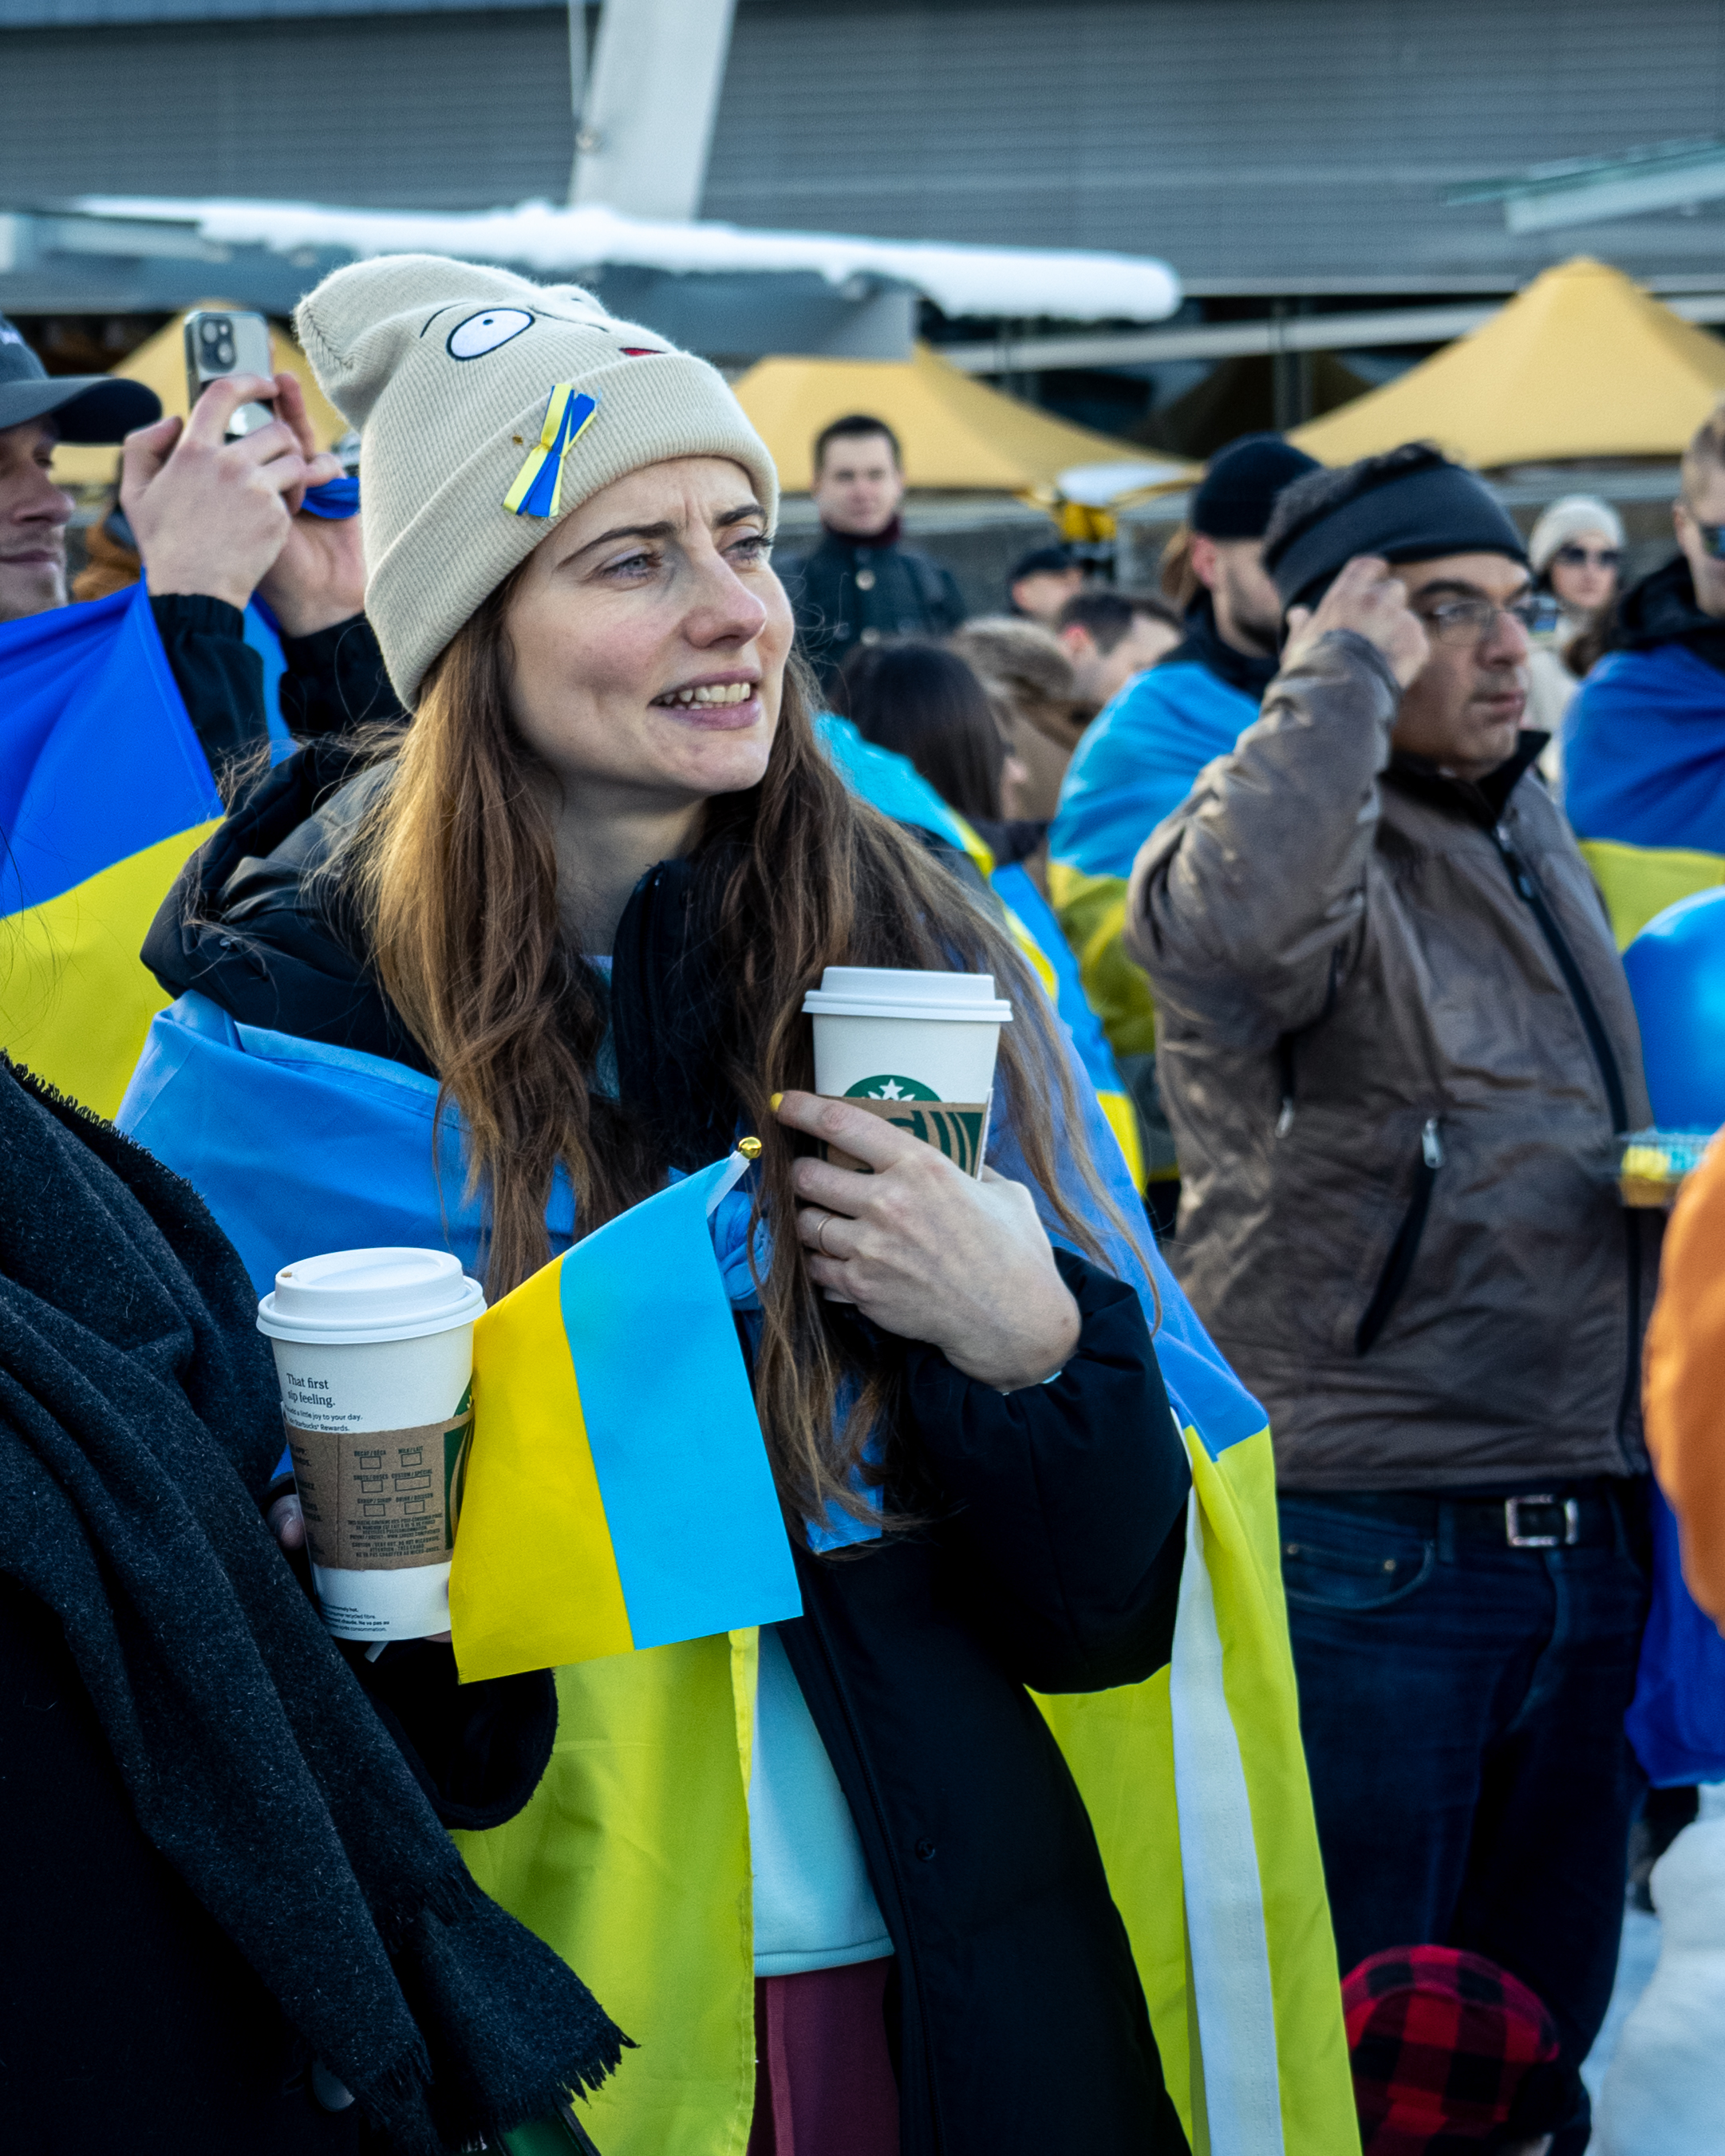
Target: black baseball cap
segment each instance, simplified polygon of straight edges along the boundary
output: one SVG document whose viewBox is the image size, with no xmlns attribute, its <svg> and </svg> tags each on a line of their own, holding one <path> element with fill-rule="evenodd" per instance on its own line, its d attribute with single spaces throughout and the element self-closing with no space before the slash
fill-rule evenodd
<svg viewBox="0 0 1725 2156">
<path fill-rule="evenodd" d="M 11 321 L 0 313 L 0 431 L 51 416 L 63 442 L 90 444 L 118 444 L 126 434 L 160 418 L 162 408 L 157 393 L 141 382 L 105 375 L 49 377 L 42 363 Z"/>
</svg>

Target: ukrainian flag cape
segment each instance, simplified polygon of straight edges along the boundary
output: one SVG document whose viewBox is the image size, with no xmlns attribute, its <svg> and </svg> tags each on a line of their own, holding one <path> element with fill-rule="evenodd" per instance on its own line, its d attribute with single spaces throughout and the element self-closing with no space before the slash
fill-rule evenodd
<svg viewBox="0 0 1725 2156">
<path fill-rule="evenodd" d="M 142 584 L 105 598 L 0 625 L 0 1024 L 5 1049 L 44 1078 L 105 1115 L 116 1109 L 152 1018 L 167 1001 L 137 955 L 150 923 L 186 859 L 222 813 L 214 781 L 168 666 Z"/>
<path fill-rule="evenodd" d="M 1137 1686 L 1041 1702 L 1087 1804 L 1137 1961 L 1169 2087 L 1199 2156 L 1329 2156 L 1358 2146 L 1336 1964 L 1301 1740 L 1280 1573 L 1272 1454 L 1262 1412 L 1217 1353 L 1159 1256 L 1144 1265 L 1096 1214 L 1112 1261 L 1154 1309 L 1159 1360 L 1193 1464 L 1188 1553 L 1172 1666 Z M 506 1827 L 459 1837 L 475 1878 L 574 1964 L 642 2048 L 593 2102 L 593 2133 L 608 2156 L 743 2156 L 752 2111 L 755 2054 L 747 1803 L 757 1635 L 739 1631 L 562 1668 L 559 1732 L 551 1768 L 530 1806 Z M 459 1124 L 446 1117 L 434 1147 L 435 1083 L 389 1061 L 243 1025 L 191 994 L 158 1017 L 120 1116 L 121 1125 L 194 1183 L 239 1246 L 260 1290 L 282 1264 L 314 1251 L 388 1242 L 446 1247 L 473 1265 L 480 1221 L 465 1199 Z M 1075 1070 L 1089 1142 L 1122 1214 L 1133 1218 L 1136 1197 L 1086 1081 Z M 1002 1173 L 1031 1181 L 999 1112 L 989 1158 Z M 549 1216 L 555 1248 L 569 1247 L 573 1208 L 560 1187 Z M 1049 2146 L 1063 2148 L 1056 2076 L 1044 2083 Z M 747 1266 L 719 1253 L 734 1301 L 748 1295 Z"/>
<path fill-rule="evenodd" d="M 1201 664 L 1170 658 L 1128 682 L 1086 731 L 1069 767 L 1050 839 L 1050 892 L 1059 921 L 1079 959 L 1083 984 L 1117 1056 L 1135 1056 L 1155 1052 L 1154 1012 L 1147 978 L 1122 945 L 1128 879 L 1137 853 L 1153 829 L 1186 798 L 1200 771 L 1216 757 L 1230 752 L 1240 732 L 1258 716 L 1257 702 Z"/>
<path fill-rule="evenodd" d="M 1563 806 L 1608 904 L 1620 948 L 1625 947 L 1656 914 L 1684 896 L 1725 882 L 1725 675 L 1678 642 L 1611 654 L 1585 678 L 1572 703 L 1563 728 Z"/>
<path fill-rule="evenodd" d="M 855 793 L 892 819 L 930 831 L 968 855 L 1003 903 L 1009 927 L 1045 988 L 1096 1094 L 1136 1185 L 1143 1183 L 1142 1149 L 1136 1114 L 1099 1019 L 1087 997 L 1076 958 L 1052 911 L 1022 866 L 996 869 L 993 854 L 971 824 L 954 813 L 906 758 L 866 742 L 850 721 L 825 714 L 816 726 L 829 757 Z"/>
</svg>

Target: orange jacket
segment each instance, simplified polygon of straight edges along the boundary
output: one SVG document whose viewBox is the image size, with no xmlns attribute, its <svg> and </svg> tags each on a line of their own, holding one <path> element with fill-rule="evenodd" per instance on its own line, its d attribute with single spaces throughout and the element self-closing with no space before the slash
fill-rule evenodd
<svg viewBox="0 0 1725 2156">
<path fill-rule="evenodd" d="M 1644 1405 L 1646 1442 L 1658 1481 L 1679 1520 L 1684 1577 L 1692 1595 L 1716 1621 L 1725 1625 L 1725 1142 L 1715 1142 L 1700 1168 L 1688 1178 L 1673 1212 L 1663 1247 L 1661 1287 L 1646 1337 L 1644 1368 Z"/>
</svg>

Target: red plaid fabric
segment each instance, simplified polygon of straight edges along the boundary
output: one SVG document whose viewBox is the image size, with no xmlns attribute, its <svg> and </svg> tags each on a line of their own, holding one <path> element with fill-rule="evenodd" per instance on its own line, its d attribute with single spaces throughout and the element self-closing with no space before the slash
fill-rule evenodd
<svg viewBox="0 0 1725 2156">
<path fill-rule="evenodd" d="M 1510 2118 L 1521 2084 L 1530 2071 L 1557 2058 L 1558 2030 L 1541 1999 L 1522 1982 L 1483 1956 L 1442 1947 L 1423 1945 L 1386 1950 L 1362 1962 L 1343 1981 L 1344 2013 L 1365 2156 L 1445 2156 L 1478 2147 Z"/>
</svg>

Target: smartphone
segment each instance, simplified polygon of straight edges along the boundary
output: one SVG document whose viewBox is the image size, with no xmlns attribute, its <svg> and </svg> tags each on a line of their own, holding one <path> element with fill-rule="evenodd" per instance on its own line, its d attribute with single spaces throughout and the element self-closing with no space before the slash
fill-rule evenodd
<svg viewBox="0 0 1725 2156">
<path fill-rule="evenodd" d="M 269 377 L 274 373 L 268 321 L 260 313 L 198 309 L 187 315 L 184 324 L 188 403 L 194 406 L 212 380 L 236 374 L 254 374 Z M 249 434 L 271 423 L 275 417 L 273 402 L 254 401 L 241 405 L 230 420 L 227 432 L 230 438 Z"/>
</svg>

